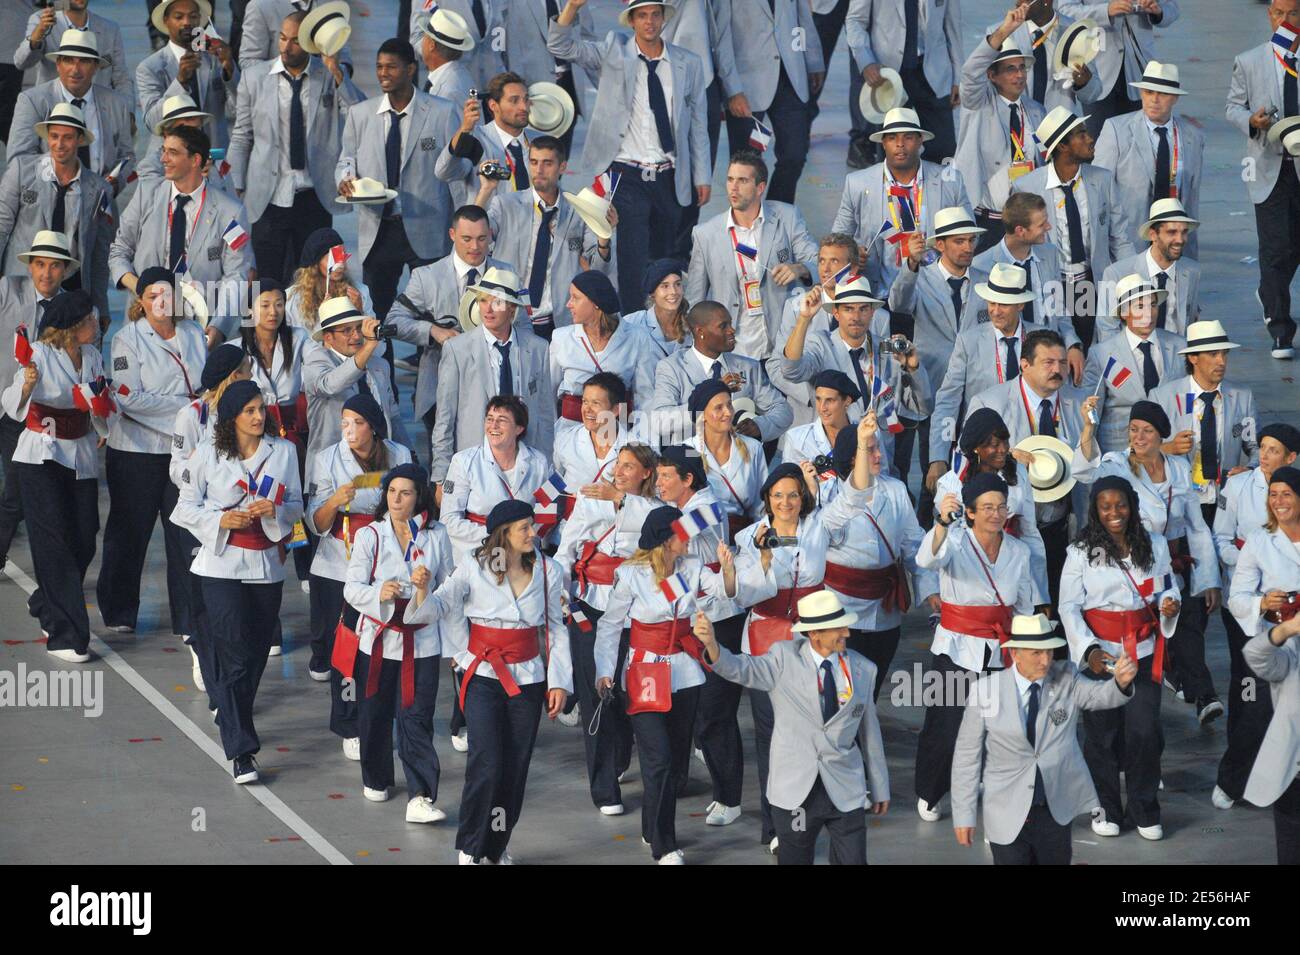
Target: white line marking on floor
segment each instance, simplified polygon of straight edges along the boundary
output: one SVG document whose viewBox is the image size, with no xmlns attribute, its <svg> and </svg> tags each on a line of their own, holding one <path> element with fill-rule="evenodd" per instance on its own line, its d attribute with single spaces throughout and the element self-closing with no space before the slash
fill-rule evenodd
<svg viewBox="0 0 1300 955">
<path fill-rule="evenodd" d="M 220 746 L 146 680 L 117 652 L 91 630 L 91 648 L 116 673 L 223 770 L 229 779 L 230 764 Z M 282 823 L 291 829 L 332 865 L 352 865 L 351 861 L 263 784 L 251 784 L 242 787 Z M 37 588 L 34 581 L 10 559 L 3 571 L 29 595 Z"/>
</svg>

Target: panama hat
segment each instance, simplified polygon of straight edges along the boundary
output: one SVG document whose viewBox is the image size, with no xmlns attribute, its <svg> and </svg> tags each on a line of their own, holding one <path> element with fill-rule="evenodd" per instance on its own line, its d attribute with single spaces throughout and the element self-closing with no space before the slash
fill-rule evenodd
<svg viewBox="0 0 1300 955">
<path fill-rule="evenodd" d="M 1147 64 L 1141 79 L 1137 81 L 1129 82 L 1128 85 L 1140 89 L 1176 95 L 1185 95 L 1188 91 L 1181 87 L 1178 66 L 1171 64 L 1163 64 L 1151 59 Z"/>
<path fill-rule="evenodd" d="M 1136 273 L 1123 276 L 1116 284 L 1115 289 L 1116 301 L 1115 310 L 1117 315 L 1122 307 L 1132 301 L 1149 296 L 1155 296 L 1157 305 L 1165 301 L 1168 297 L 1168 290 L 1157 287 L 1153 282 Z"/>
<path fill-rule="evenodd" d="M 1004 304 L 1021 304 L 1034 301 L 1036 295 L 1027 289 L 1027 275 L 1025 270 L 1018 266 L 1005 263 L 994 263 L 987 282 L 975 284 L 975 291 L 986 301 Z"/>
<path fill-rule="evenodd" d="M 934 139 L 934 134 L 927 131 L 921 127 L 918 115 L 913 109 L 905 107 L 896 107 L 889 110 L 885 116 L 880 129 L 870 135 L 871 141 L 879 143 L 883 141 L 883 136 L 890 133 L 909 132 L 919 133 L 924 143 Z"/>
<path fill-rule="evenodd" d="M 396 198 L 398 194 L 397 190 L 390 189 L 378 180 L 366 177 L 353 180 L 353 195 L 349 197 L 337 196 L 337 202 L 363 205 L 376 204 L 384 204 Z"/>
<path fill-rule="evenodd" d="M 25 251 L 18 253 L 17 258 L 26 264 L 33 258 L 40 257 L 63 260 L 69 262 L 69 268 L 76 268 L 81 263 L 71 255 L 70 242 L 65 233 L 48 230 L 43 230 L 36 233 L 29 248 Z"/>
<path fill-rule="evenodd" d="M 463 52 L 469 52 L 475 48 L 475 40 L 464 18 L 455 12 L 438 7 L 428 18 L 422 20 L 422 32 L 444 47 Z"/>
<path fill-rule="evenodd" d="M 575 115 L 574 103 L 569 93 L 557 84 L 549 82 L 535 82 L 528 87 L 529 103 L 528 125 L 538 132 L 555 137 L 562 137 L 573 124 Z"/>
<path fill-rule="evenodd" d="M 1027 468 L 1031 488 L 1035 503 L 1047 503 L 1058 500 L 1068 494 L 1077 483 L 1071 472 L 1071 464 L 1074 453 L 1073 449 L 1060 439 L 1046 435 L 1030 435 L 1015 446 L 1017 450 L 1026 451 L 1034 456 Z"/>
<path fill-rule="evenodd" d="M 184 316 L 194 320 L 203 328 L 207 327 L 210 317 L 210 313 L 204 296 L 195 286 L 184 280 L 178 280 L 176 284 L 182 298 Z"/>
<path fill-rule="evenodd" d="M 319 307 L 317 325 L 311 332 L 312 339 L 318 342 L 322 341 L 325 332 L 346 325 L 363 321 L 372 317 L 356 309 L 351 300 L 345 295 L 324 300 Z"/>
<path fill-rule="evenodd" d="M 153 126 L 154 135 L 162 136 L 166 126 L 178 120 L 188 118 L 200 118 L 207 120 L 212 118 L 211 114 L 198 109 L 189 95 L 185 94 L 178 94 L 165 99 L 163 105 L 163 113 L 158 123 Z"/>
<path fill-rule="evenodd" d="M 463 330 L 469 331 L 481 325 L 482 321 L 478 305 L 478 294 L 486 293 L 517 306 L 526 307 L 530 305 L 526 289 L 520 289 L 521 280 L 517 274 L 507 268 L 498 268 L 490 267 L 482 275 L 477 283 L 468 287 L 459 302 L 457 317 Z"/>
<path fill-rule="evenodd" d="M 164 18 L 168 9 L 179 0 L 161 0 L 150 14 L 150 20 L 155 29 L 166 37 L 168 32 L 164 24 Z M 200 26 L 210 21 L 212 14 L 212 8 L 209 0 L 194 0 L 198 8 L 200 21 Z"/>
<path fill-rule="evenodd" d="M 79 129 L 84 146 L 93 143 L 95 138 L 86 125 L 82 110 L 71 103 L 61 103 L 54 104 L 44 121 L 34 124 L 34 129 L 42 140 L 47 139 L 47 127 L 53 125 L 64 125 Z"/>
<path fill-rule="evenodd" d="M 868 304 L 881 305 L 885 302 L 873 295 L 870 283 L 865 277 L 851 274 L 844 283 L 837 283 L 834 290 L 829 299 L 822 301 L 822 309 L 827 312 L 832 312 L 835 306 L 849 304 Z"/>
<path fill-rule="evenodd" d="M 1275 123 L 1268 129 L 1268 139 L 1270 143 L 1280 143 L 1289 156 L 1300 156 L 1300 116 L 1286 116 Z"/>
<path fill-rule="evenodd" d="M 352 31 L 350 24 L 350 6 L 343 0 L 332 0 L 326 3 L 314 6 L 301 22 L 299 30 L 299 43 L 306 53 L 332 56 L 338 53 L 346 43 Z"/>
<path fill-rule="evenodd" d="M 625 27 L 631 27 L 630 15 L 632 11 L 640 7 L 649 6 L 662 6 L 665 23 L 673 17 L 676 11 L 674 6 L 666 0 L 624 0 L 624 9 L 618 14 L 618 22 Z"/>
<path fill-rule="evenodd" d="M 971 213 L 961 207 L 949 207 L 939 210 L 934 216 L 933 231 L 926 239 L 926 247 L 931 249 L 936 239 L 944 239 L 960 235 L 974 235 L 983 234 L 986 230 L 977 226 Z"/>
<path fill-rule="evenodd" d="M 999 48 L 998 52 L 988 66 L 992 68 L 1005 61 L 1015 59 L 1021 59 L 1027 62 L 1031 59 L 1012 37 L 1008 37 Z"/>
<path fill-rule="evenodd" d="M 753 399 L 745 397 L 734 397 L 732 400 L 733 416 L 733 427 L 737 426 L 745 420 L 757 417 L 758 412 L 756 404 Z"/>
<path fill-rule="evenodd" d="M 879 124 L 886 122 L 890 110 L 906 105 L 908 98 L 900 74 L 892 68 L 883 67 L 879 70 L 883 81 L 877 88 L 865 83 L 859 95 L 859 108 L 864 118 L 870 123 Z M 917 123 L 914 112 L 913 119 Z"/>
<path fill-rule="evenodd" d="M 54 60 L 60 57 L 72 57 L 98 60 L 101 64 L 109 62 L 98 52 L 97 38 L 94 32 L 87 30 L 67 29 L 62 35 L 58 48 L 46 54 L 47 59 Z"/>
<path fill-rule="evenodd" d="M 1239 345 L 1230 341 L 1221 323 L 1216 320 L 1203 320 L 1189 324 L 1186 329 L 1187 346 L 1179 350 L 1178 354 L 1183 355 L 1209 351 L 1219 351 L 1239 348 Z"/>
<path fill-rule="evenodd" d="M 1194 231 L 1200 223 L 1198 220 L 1188 215 L 1182 203 L 1177 198 L 1164 198 L 1154 201 L 1150 207 L 1148 220 L 1141 224 L 1139 231 L 1139 235 L 1145 236 L 1150 229 L 1158 226 L 1164 222 L 1181 222 L 1189 224 L 1189 232 Z"/>
<path fill-rule="evenodd" d="M 855 614 L 844 610 L 836 594 L 828 590 L 819 590 L 800 599 L 797 605 L 799 621 L 792 626 L 793 632 L 804 632 L 849 627 L 859 619 Z"/>
<path fill-rule="evenodd" d="M 1046 156 L 1050 157 L 1055 148 L 1077 127 L 1082 125 L 1089 117 L 1087 115 L 1079 116 L 1062 106 L 1057 106 L 1041 121 L 1035 131 L 1035 135 Z"/>
<path fill-rule="evenodd" d="M 1100 30 L 1094 22 L 1088 19 L 1083 19 L 1074 22 L 1065 28 L 1052 50 L 1052 64 L 1053 72 L 1071 71 L 1075 68 L 1092 62 L 1101 50 L 1102 43 Z"/>
<path fill-rule="evenodd" d="M 609 199 L 599 196 L 589 187 L 585 187 L 576 194 L 567 192 L 563 193 L 565 198 L 579 215 L 585 223 L 599 239 L 610 239 L 612 235 L 612 228 L 606 216 L 611 203 Z"/>
<path fill-rule="evenodd" d="M 1011 627 L 1011 637 L 1001 645 L 1003 649 L 1014 648 L 1047 650 L 1066 646 L 1066 640 L 1057 635 L 1055 628 L 1050 620 L 1046 615 L 1040 613 L 1031 615 L 1013 615 Z"/>
</svg>

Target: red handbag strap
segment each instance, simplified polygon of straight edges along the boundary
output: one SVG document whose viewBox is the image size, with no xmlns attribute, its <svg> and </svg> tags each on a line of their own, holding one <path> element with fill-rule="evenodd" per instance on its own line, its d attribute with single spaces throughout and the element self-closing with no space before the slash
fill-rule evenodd
<svg viewBox="0 0 1300 955">
<path fill-rule="evenodd" d="M 1149 603 L 1144 599 L 1138 586 L 1135 580 L 1127 568 L 1121 563 L 1120 568 L 1124 573 L 1144 607 L 1151 615 L 1157 626 L 1159 626 L 1160 621 L 1158 612 L 1153 609 L 1154 597 L 1154 587 L 1153 590 L 1153 602 Z"/>
<path fill-rule="evenodd" d="M 865 516 L 869 519 L 882 541 L 892 561 L 897 563 L 897 558 L 886 536 L 871 513 L 869 509 L 864 509 Z"/>
<path fill-rule="evenodd" d="M 972 545 L 974 552 L 1000 606 L 1005 609 L 1007 607 L 991 575 L 983 557 L 980 552 L 982 548 L 972 533 L 971 535 Z"/>
</svg>

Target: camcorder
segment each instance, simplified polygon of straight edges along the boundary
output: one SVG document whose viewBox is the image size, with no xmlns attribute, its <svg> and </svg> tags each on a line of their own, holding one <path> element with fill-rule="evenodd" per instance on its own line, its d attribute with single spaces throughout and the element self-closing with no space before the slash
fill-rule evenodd
<svg viewBox="0 0 1300 955">
<path fill-rule="evenodd" d="M 491 160 L 487 160 L 480 164 L 479 169 L 479 174 L 484 178 L 500 181 L 509 180 L 512 176 L 511 170 L 504 164 Z"/>
</svg>

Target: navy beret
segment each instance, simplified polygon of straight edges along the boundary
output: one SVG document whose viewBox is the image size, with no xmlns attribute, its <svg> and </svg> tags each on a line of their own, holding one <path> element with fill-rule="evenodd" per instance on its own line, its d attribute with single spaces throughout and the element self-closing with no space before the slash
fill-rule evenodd
<svg viewBox="0 0 1300 955">
<path fill-rule="evenodd" d="M 672 523 L 681 518 L 682 512 L 674 507 L 662 506 L 653 509 L 647 514 L 641 530 L 638 542 L 638 547 L 643 550 L 649 550 L 662 544 L 673 537 Z"/>
</svg>

